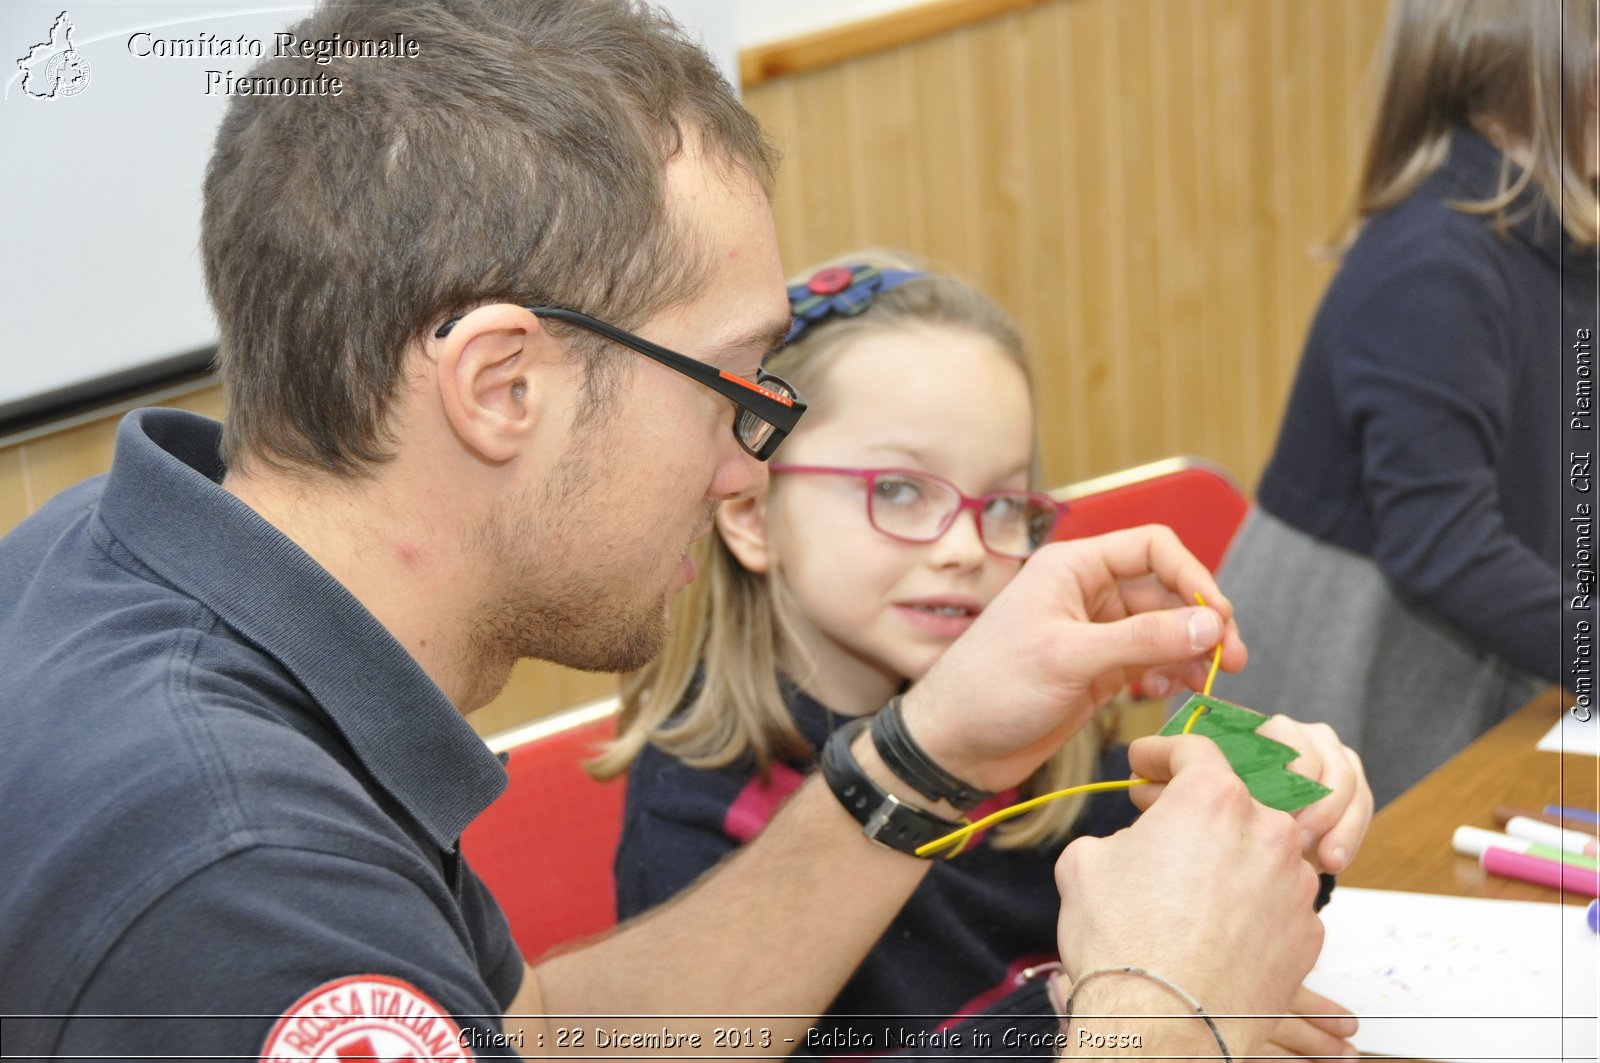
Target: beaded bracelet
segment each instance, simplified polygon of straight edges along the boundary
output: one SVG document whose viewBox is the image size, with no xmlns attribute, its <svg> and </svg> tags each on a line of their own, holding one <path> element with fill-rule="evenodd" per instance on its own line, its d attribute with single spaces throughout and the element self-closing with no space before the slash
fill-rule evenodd
<svg viewBox="0 0 1600 1063">
<path fill-rule="evenodd" d="M 1057 1000 L 1059 994 L 1053 979 L 1050 986 L 1052 1003 L 1056 1005 L 1062 1021 L 1064 1031 L 1070 1026 L 1072 1015 L 1072 1002 L 1083 985 L 1094 978 L 1110 974 L 1127 973 L 1147 978 L 1164 987 L 1179 998 L 1204 1020 L 1217 1043 L 1223 1060 L 1232 1063 L 1232 1057 L 1214 1020 L 1193 996 L 1176 984 L 1146 969 L 1133 966 L 1099 968 L 1088 972 L 1076 979 L 1073 983 L 1071 992 L 1064 1001 Z"/>
</svg>

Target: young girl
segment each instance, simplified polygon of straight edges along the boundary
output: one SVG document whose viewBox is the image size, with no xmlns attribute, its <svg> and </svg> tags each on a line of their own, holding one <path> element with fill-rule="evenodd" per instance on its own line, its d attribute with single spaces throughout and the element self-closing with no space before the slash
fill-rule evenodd
<svg viewBox="0 0 1600 1063">
<path fill-rule="evenodd" d="M 1388 801 L 1548 684 L 1576 681 L 1563 667 L 1564 615 L 1576 623 L 1587 611 L 1562 554 L 1571 455 L 1591 452 L 1592 420 L 1568 408 L 1596 322 L 1596 12 L 1592 2 L 1395 0 L 1380 57 L 1381 90 L 1355 203 L 1360 227 L 1312 325 L 1274 454 L 1259 485 L 1259 508 L 1242 530 L 1219 580 L 1236 608 L 1249 619 L 1252 665 L 1217 684 L 1218 695 L 1248 705 L 1300 704 L 1329 722 L 1362 754 L 1379 802 Z"/>
<path fill-rule="evenodd" d="M 602 777 L 628 771 L 627 807 L 616 867 L 619 915 L 625 918 L 666 901 L 758 832 L 816 765 L 817 752 L 836 727 L 873 712 L 922 675 L 988 605 L 1053 529 L 1058 509 L 1031 488 L 1035 456 L 1029 376 L 1019 333 L 1003 310 L 955 278 L 862 264 L 824 269 L 790 291 L 796 322 L 790 341 L 767 365 L 809 397 L 808 419 L 786 442 L 765 494 L 722 504 L 716 534 L 700 545 L 698 580 L 679 597 L 671 638 L 660 657 L 626 685 L 620 737 L 594 768 Z M 1056 801 L 989 831 L 952 861 L 938 860 L 818 1024 L 816 1044 L 882 1050 L 886 1016 L 906 1030 L 931 1029 L 945 1016 L 982 1011 L 1054 958 L 1059 899 L 1052 871 L 1064 843 L 1075 835 L 1106 835 L 1127 826 L 1136 812 L 1125 790 Z M 1127 753 L 1090 725 L 1065 746 L 1019 791 L 998 795 L 969 812 L 971 820 L 1027 797 L 1093 780 L 1128 778 Z M 1346 771 L 1344 801 L 1365 799 L 1358 769 Z M 1318 997 L 1307 1010 L 1329 1012 L 1338 1006 Z M 870 1045 L 851 1040 L 854 1029 L 874 1036 Z"/>
<path fill-rule="evenodd" d="M 1031 492 L 1035 445 L 1029 379 L 1021 337 L 1005 311 L 956 278 L 862 265 L 824 270 L 792 290 L 797 332 L 768 365 L 806 394 L 812 411 L 771 466 L 771 488 L 761 497 L 724 503 L 698 559 L 700 576 L 678 601 L 672 635 L 660 658 L 627 684 L 620 737 L 596 769 L 604 775 L 629 770 L 627 812 L 616 864 L 619 915 L 625 918 L 669 899 L 759 830 L 810 770 L 828 733 L 853 717 L 872 713 L 925 671 L 1017 572 L 1024 558 L 1048 536 L 1057 512 L 1050 498 Z M 930 1027 L 941 1016 L 978 1008 L 1030 966 L 1053 959 L 1059 900 L 1051 869 L 1072 833 L 1109 834 L 1130 822 L 1136 810 L 1123 792 L 1061 800 L 998 828 L 955 860 L 938 862 L 832 1006 L 837 1015 L 907 1015 Z M 1129 774 L 1123 748 L 1106 751 L 1102 732 L 1087 727 L 1036 775 L 1029 794 Z M 970 814 L 973 818 L 1019 799 L 1002 793 Z"/>
</svg>

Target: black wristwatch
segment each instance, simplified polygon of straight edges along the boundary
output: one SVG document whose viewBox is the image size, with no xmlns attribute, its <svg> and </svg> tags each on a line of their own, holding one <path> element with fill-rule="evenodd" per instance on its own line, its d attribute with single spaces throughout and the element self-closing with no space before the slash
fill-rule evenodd
<svg viewBox="0 0 1600 1063">
<path fill-rule="evenodd" d="M 824 745 L 821 760 L 821 770 L 833 794 L 862 826 L 867 837 L 896 851 L 914 855 L 917 848 L 957 829 L 961 824 L 944 820 L 904 802 L 885 791 L 865 773 L 850 750 L 851 743 L 869 723 L 869 718 L 863 716 L 835 730 Z"/>
</svg>

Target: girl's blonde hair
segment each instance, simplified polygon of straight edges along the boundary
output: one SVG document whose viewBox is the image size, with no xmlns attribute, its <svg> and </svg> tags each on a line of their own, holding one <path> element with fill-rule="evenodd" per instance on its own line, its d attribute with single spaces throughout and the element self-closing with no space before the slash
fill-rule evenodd
<svg viewBox="0 0 1600 1063">
<path fill-rule="evenodd" d="M 700 576 L 673 602 L 671 632 L 658 658 L 624 680 L 618 738 L 589 767 L 593 775 L 606 779 L 622 773 L 648 743 L 699 769 L 721 768 L 748 758 L 765 778 L 773 760 L 803 763 L 815 754 L 793 722 L 777 680 L 780 670 L 799 661 L 800 644 L 791 625 L 797 609 L 780 573 L 760 576 L 745 569 L 716 534 L 697 543 L 695 557 Z M 812 326 L 767 361 L 767 368 L 797 387 L 815 411 L 830 404 L 829 369 L 840 353 L 864 337 L 910 329 L 947 328 L 966 330 L 995 342 L 1031 380 L 1025 345 L 1013 320 L 1003 309 L 969 285 L 951 276 L 929 273 L 877 295 L 866 310 L 854 316 L 835 316 Z M 1089 725 L 1073 738 L 1024 785 L 1025 797 L 1089 781 L 1106 740 L 1098 725 Z M 1022 846 L 1064 841 L 1082 805 L 1082 797 L 1057 801 L 997 829 L 997 845 Z M 921 268 L 902 257 L 880 252 L 857 252 L 816 268 L 845 263 L 900 270 Z M 790 673 L 789 678 L 804 688 L 808 676 Z"/>
<path fill-rule="evenodd" d="M 1519 220 L 1509 209 L 1532 184 L 1559 214 L 1566 233 L 1580 245 L 1594 245 L 1600 220 L 1595 187 L 1586 170 L 1595 98 L 1597 20 L 1593 0 L 1394 0 L 1378 60 L 1379 89 L 1353 212 L 1356 223 L 1405 199 L 1446 160 L 1453 126 L 1470 123 L 1504 151 L 1522 154 L 1525 168 L 1514 176 L 1509 159 L 1502 169 L 1499 192 L 1485 200 L 1451 204 L 1463 212 L 1488 216 L 1501 233 Z"/>
</svg>

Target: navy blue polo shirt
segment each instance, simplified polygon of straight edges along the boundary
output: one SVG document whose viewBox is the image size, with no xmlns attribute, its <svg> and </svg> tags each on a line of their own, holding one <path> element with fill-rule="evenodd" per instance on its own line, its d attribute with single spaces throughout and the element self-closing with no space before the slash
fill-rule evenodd
<svg viewBox="0 0 1600 1063">
<path fill-rule="evenodd" d="M 111 473 L 64 491 L 0 542 L 0 829 L 9 857 L 0 899 L 0 1003 L 8 1055 L 255 1057 L 270 1035 L 307 1049 L 316 1043 L 398 1057 L 397 1026 L 362 1025 L 357 1015 L 388 1007 L 443 1050 L 428 1005 L 462 1028 L 476 1055 L 512 1054 L 500 1036 L 500 1016 L 520 986 L 523 964 L 499 908 L 456 850 L 460 832 L 506 785 L 505 771 L 441 691 L 374 617 L 309 556 L 221 487 L 220 425 L 172 410 L 142 410 L 122 421 Z M 307 997 L 320 1017 L 285 1027 L 279 1017 Z"/>
</svg>

